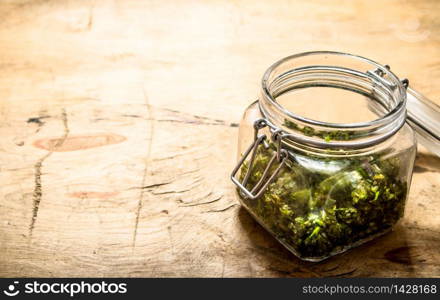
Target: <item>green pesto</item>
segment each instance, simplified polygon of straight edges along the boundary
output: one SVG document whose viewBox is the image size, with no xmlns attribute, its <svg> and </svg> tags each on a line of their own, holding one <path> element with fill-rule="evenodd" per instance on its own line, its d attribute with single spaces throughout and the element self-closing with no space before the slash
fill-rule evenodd
<svg viewBox="0 0 440 300">
<path fill-rule="evenodd" d="M 269 186 L 263 196 L 253 201 L 240 195 L 244 203 L 276 237 L 291 247 L 303 258 L 324 258 L 335 252 L 372 235 L 386 231 L 402 217 L 407 190 L 407 184 L 398 179 L 399 167 L 399 158 L 392 158 L 382 159 L 378 156 L 371 156 L 360 158 L 352 158 L 324 159 L 310 156 L 302 158 L 330 165 L 331 164 L 341 166 L 336 172 L 323 170 L 314 170 L 291 160 L 281 171 L 276 178 Z M 258 150 L 248 183 L 246 188 L 250 188 L 257 183 L 274 152 L 270 146 L 267 150 L 261 145 Z M 249 165 L 245 163 L 241 169 L 241 181 Z M 278 166 L 274 164 L 270 173 Z"/>
<path fill-rule="evenodd" d="M 329 142 L 333 140 L 338 141 L 345 141 L 353 139 L 360 137 L 366 133 L 356 133 L 355 131 L 345 130 L 347 131 L 337 130 L 331 131 L 319 130 L 315 130 L 314 128 L 307 126 L 302 127 L 295 123 L 286 119 L 285 118 L 283 125 L 288 128 L 292 130 L 298 131 L 302 133 L 307 136 L 313 137 L 314 136 L 319 137 L 323 139 L 327 142 Z"/>
</svg>

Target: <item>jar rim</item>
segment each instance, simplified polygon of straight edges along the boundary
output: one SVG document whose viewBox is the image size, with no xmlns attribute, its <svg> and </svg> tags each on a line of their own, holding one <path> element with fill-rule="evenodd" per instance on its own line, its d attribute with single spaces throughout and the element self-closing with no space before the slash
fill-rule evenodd
<svg viewBox="0 0 440 300">
<path fill-rule="evenodd" d="M 261 83 L 263 96 L 282 113 L 296 120 L 314 125 L 344 129 L 359 129 L 369 127 L 375 125 L 387 124 L 395 118 L 395 116 L 405 110 L 406 104 L 406 92 L 404 86 L 396 75 L 384 66 L 370 59 L 357 55 L 342 52 L 330 51 L 312 51 L 308 52 L 304 52 L 288 56 L 277 61 L 268 68 L 263 75 Z M 395 107 L 382 116 L 370 121 L 350 123 L 339 123 L 325 122 L 308 118 L 294 113 L 286 109 L 276 101 L 270 92 L 268 86 L 269 78 L 277 67 L 285 63 L 294 59 L 306 56 L 311 56 L 314 55 L 330 55 L 345 56 L 362 61 L 366 62 L 380 70 L 385 74 L 391 77 L 396 85 L 400 95 L 400 101 Z"/>
<path fill-rule="evenodd" d="M 284 58 L 274 63 L 267 69 L 262 78 L 261 95 L 259 99 L 259 106 L 262 113 L 275 127 L 291 129 L 285 123 L 286 121 L 297 122 L 305 127 L 316 128 L 320 133 L 349 132 L 356 132 L 356 138 L 343 139 L 329 141 L 318 135 L 309 135 L 295 129 L 293 133 L 289 135 L 289 140 L 313 147 L 338 149 L 342 148 L 353 149 L 365 148 L 382 142 L 396 134 L 405 123 L 406 117 L 406 88 L 396 75 L 387 67 L 367 58 L 349 53 L 330 51 L 312 51 L 295 54 Z M 388 108 L 382 107 L 381 115 L 370 121 L 354 123 L 333 123 L 310 119 L 292 112 L 277 102 L 275 92 L 270 89 L 274 86 L 282 91 L 279 96 L 289 89 L 283 90 L 285 83 L 289 84 L 293 81 L 293 85 L 308 81 L 303 79 L 305 73 L 307 79 L 311 73 L 315 81 L 325 83 L 326 78 L 322 70 L 328 71 L 328 78 L 336 78 L 337 85 L 327 85 L 340 88 L 347 84 L 354 84 L 356 88 L 349 88 L 354 92 L 359 92 L 360 86 L 373 93 L 370 98 L 378 100 L 377 96 L 373 96 L 375 90 L 385 92 Z M 302 67 L 292 66 L 292 63 L 301 64 L 313 56 L 317 56 L 316 60 L 337 59 L 342 59 L 343 63 L 334 65 L 311 64 L 307 61 Z M 307 86 L 311 87 L 320 86 L 315 83 Z M 283 116 L 284 123 L 278 119 Z M 351 64 L 357 64 L 354 69 Z M 369 71 L 370 66 L 375 69 Z M 362 65 L 361 71 L 358 66 Z M 348 63 L 351 67 L 346 67 Z"/>
</svg>

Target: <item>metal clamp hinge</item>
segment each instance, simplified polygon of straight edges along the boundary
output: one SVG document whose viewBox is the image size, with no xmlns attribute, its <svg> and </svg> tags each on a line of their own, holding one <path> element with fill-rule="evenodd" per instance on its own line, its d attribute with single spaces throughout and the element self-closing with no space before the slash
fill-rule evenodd
<svg viewBox="0 0 440 300">
<path fill-rule="evenodd" d="M 389 87 L 394 90 L 396 87 L 396 85 L 383 78 L 385 74 L 383 70 L 379 68 L 378 68 L 373 71 L 367 71 L 367 75 L 368 74 L 374 77 L 381 82 Z M 404 88 L 407 89 L 409 85 L 409 80 L 405 78 L 406 79 L 401 80 L 401 82 Z M 390 70 L 390 66 L 388 65 L 384 65 L 384 67 L 388 70 Z"/>
<path fill-rule="evenodd" d="M 272 183 L 286 162 L 288 155 L 287 151 L 281 147 L 284 135 L 283 131 L 272 126 L 264 119 L 259 119 L 254 122 L 254 141 L 247 149 L 232 172 L 231 177 L 232 181 L 246 197 L 253 200 L 259 198 L 263 195 L 270 183 Z M 246 186 L 251 175 L 258 148 L 261 145 L 267 148 L 269 147 L 266 140 L 267 138 L 266 134 L 259 135 L 259 130 L 267 126 L 271 127 L 274 130 L 271 136 L 271 140 L 277 145 L 277 149 L 270 160 L 257 183 L 249 190 Z M 241 168 L 250 154 L 250 157 L 247 170 L 241 183 L 236 177 L 236 174 Z M 276 161 L 280 164 L 276 168 L 270 175 L 270 170 Z"/>
</svg>

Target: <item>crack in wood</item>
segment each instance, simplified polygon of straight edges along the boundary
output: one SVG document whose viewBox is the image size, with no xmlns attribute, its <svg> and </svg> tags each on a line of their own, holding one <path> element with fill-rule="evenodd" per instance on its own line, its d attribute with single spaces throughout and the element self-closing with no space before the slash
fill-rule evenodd
<svg viewBox="0 0 440 300">
<path fill-rule="evenodd" d="M 36 221 L 37 221 L 38 213 L 43 194 L 42 191 L 42 182 L 41 177 L 43 164 L 46 159 L 52 155 L 54 149 L 50 149 L 49 152 L 39 159 L 34 166 L 35 173 L 34 178 L 34 182 L 35 184 L 33 194 L 33 198 L 32 217 L 31 222 L 29 228 L 29 240 L 31 240 Z M 56 144 L 54 144 L 53 148 L 61 147 L 64 142 L 67 138 L 69 133 L 67 114 L 65 109 L 62 109 L 62 118 L 64 130 L 63 136 L 58 140 Z"/>
<path fill-rule="evenodd" d="M 193 203 L 185 205 L 181 205 L 178 207 L 190 207 L 202 205 L 213 203 L 220 200 L 223 196 L 219 196 L 219 197 L 209 201 L 203 202 Z"/>
<path fill-rule="evenodd" d="M 175 194 L 187 192 L 191 190 L 192 189 L 182 189 L 184 190 L 173 191 L 175 190 L 169 191 L 156 192 L 152 191 L 151 193 L 154 195 L 160 195 L 171 194 Z"/>
<path fill-rule="evenodd" d="M 141 186 L 140 189 L 147 189 L 154 188 L 170 184 L 171 183 L 173 182 L 171 180 L 170 182 L 166 182 L 153 184 L 144 186 Z"/>
<path fill-rule="evenodd" d="M 293 271 L 280 269 L 278 268 L 273 267 L 269 267 L 265 269 L 267 270 L 278 273 L 282 275 L 290 275 L 294 272 Z"/>
<path fill-rule="evenodd" d="M 155 126 L 154 125 L 154 115 L 152 107 L 149 102 L 148 97 L 146 93 L 144 88 L 142 86 L 143 97 L 144 95 L 145 103 L 147 110 L 148 118 L 150 119 L 149 134 L 148 141 L 149 141 L 147 149 L 147 155 L 145 159 L 145 165 L 142 177 L 141 185 L 141 189 L 136 210 L 135 217 L 135 221 L 132 240 L 132 248 L 134 248 L 136 244 L 137 232 L 139 223 L 140 211 L 142 210 L 144 193 L 146 188 L 145 184 L 147 176 L 148 167 L 150 160 L 154 135 Z M 157 186 L 157 185 L 152 185 L 152 187 Z M 163 185 L 165 184 L 160 184 Z"/>
<path fill-rule="evenodd" d="M 181 123 L 195 125 L 208 125 L 221 126 L 238 127 L 238 124 L 236 123 L 232 123 L 228 124 L 224 122 L 225 123 L 213 122 L 207 122 L 192 120 L 184 120 L 166 119 L 159 119 L 155 121 L 162 122 Z"/>
<path fill-rule="evenodd" d="M 170 182 L 157 183 L 149 185 L 141 186 L 131 187 L 127 189 L 129 190 L 138 189 L 142 190 L 146 190 L 150 191 L 155 188 L 166 185 L 170 184 L 174 181 L 170 181 Z"/>
<path fill-rule="evenodd" d="M 321 271 L 325 272 L 329 272 L 334 271 L 339 268 L 339 265 L 336 265 L 336 266 L 328 268 L 329 269 L 324 269 Z"/>
<path fill-rule="evenodd" d="M 34 123 L 38 125 L 38 126 L 42 126 L 45 122 L 41 120 L 43 119 L 51 117 L 46 115 L 45 115 L 43 116 L 28 118 L 26 122 L 29 123 Z"/>
<path fill-rule="evenodd" d="M 237 204 L 232 204 L 224 208 L 216 210 L 211 210 L 205 211 L 202 213 L 208 213 L 223 212 L 228 210 L 232 208 L 233 207 L 240 205 L 236 203 Z"/>
<path fill-rule="evenodd" d="M 354 274 L 357 269 L 356 267 L 355 269 L 354 269 L 350 271 L 337 274 L 331 276 L 336 277 L 341 277 L 343 276 L 350 275 Z"/>
<path fill-rule="evenodd" d="M 140 115 L 132 114 L 123 114 L 122 116 L 126 117 L 135 118 L 142 118 L 151 121 L 163 122 L 180 123 L 195 125 L 207 125 L 222 126 L 237 127 L 240 125 L 237 123 L 229 123 L 224 120 L 210 118 L 208 117 L 197 115 L 188 114 L 183 112 L 166 108 L 156 107 L 157 110 L 167 111 L 187 119 L 174 119 L 170 118 L 164 119 L 155 119 L 150 116 L 148 118 L 144 118 Z"/>
</svg>

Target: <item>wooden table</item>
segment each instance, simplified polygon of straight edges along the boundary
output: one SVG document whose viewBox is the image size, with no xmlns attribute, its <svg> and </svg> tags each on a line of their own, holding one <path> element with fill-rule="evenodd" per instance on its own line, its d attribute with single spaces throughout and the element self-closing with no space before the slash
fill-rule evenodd
<svg viewBox="0 0 440 300">
<path fill-rule="evenodd" d="M 262 73 L 272 63 L 282 57 L 299 52 L 324 49 L 356 53 L 390 65 L 399 76 L 409 78 L 412 86 L 440 104 L 440 1 L 336 1 L 331 4 L 327 1 L 99 1 L 17 1 L 1 1 L 0 8 L 0 179 L 0 276 L 111 276 L 222 277 L 399 276 L 440 277 L 440 158 L 420 150 L 404 220 L 394 232 L 349 252 L 321 263 L 308 263 L 298 260 L 275 241 L 237 204 L 229 174 L 235 162 L 238 121 L 246 106 L 256 98 Z"/>
</svg>

